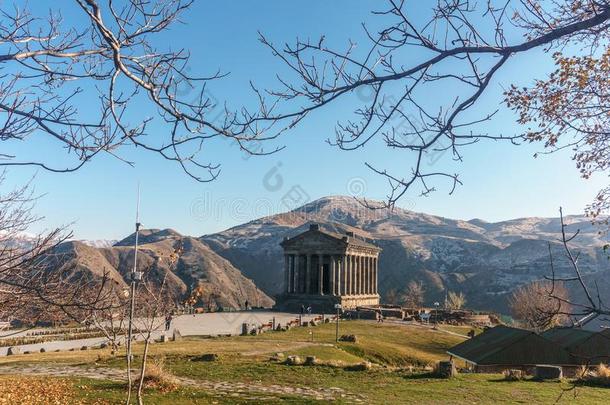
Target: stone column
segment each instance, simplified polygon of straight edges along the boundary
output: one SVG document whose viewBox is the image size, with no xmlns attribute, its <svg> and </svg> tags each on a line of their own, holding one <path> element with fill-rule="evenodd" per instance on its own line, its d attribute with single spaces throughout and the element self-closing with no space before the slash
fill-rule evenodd
<svg viewBox="0 0 610 405">
<path fill-rule="evenodd" d="M 361 278 L 362 282 L 361 287 L 361 294 L 366 294 L 366 280 L 367 264 L 367 260 L 366 256 L 362 256 L 362 267 Z"/>
<path fill-rule="evenodd" d="M 296 255 L 290 255 L 290 288 L 289 286 L 290 292 L 294 294 L 296 292 L 294 287 L 296 282 L 295 277 L 296 279 L 296 266 L 295 262 L 297 257 Z"/>
<path fill-rule="evenodd" d="M 357 283 L 356 276 L 356 261 L 357 257 L 353 254 L 351 257 L 351 289 L 352 295 L 356 295 L 356 281 Z"/>
<path fill-rule="evenodd" d="M 342 264 L 341 255 L 337 255 L 334 257 L 335 261 L 336 281 L 335 287 L 336 295 L 338 296 L 342 295 L 342 284 L 343 286 L 342 277 Z"/>
<path fill-rule="evenodd" d="M 295 263 L 294 261 L 294 270 L 293 291 L 297 294 L 301 292 L 300 279 L 300 254 L 298 254 L 294 256 Z"/>
<path fill-rule="evenodd" d="M 364 263 L 364 270 L 362 273 L 362 293 L 364 294 L 368 294 L 369 292 L 369 256 L 365 256 L 361 259 Z"/>
<path fill-rule="evenodd" d="M 346 284 L 347 286 L 346 277 L 346 264 L 347 258 L 346 254 L 341 256 L 340 271 L 340 286 L 339 284 L 340 295 L 347 295 L 346 290 Z"/>
<path fill-rule="evenodd" d="M 372 277 L 373 271 L 372 264 L 373 258 L 368 256 L 367 261 L 367 269 L 368 267 L 367 276 L 367 292 L 368 294 L 372 294 Z"/>
<path fill-rule="evenodd" d="M 287 293 L 289 292 L 289 256 L 288 254 L 284 254 L 284 292 Z"/>
<path fill-rule="evenodd" d="M 375 257 L 372 257 L 371 260 L 371 294 L 375 294 L 375 286 L 374 288 L 375 280 Z"/>
<path fill-rule="evenodd" d="M 375 280 L 375 258 L 373 257 L 371 257 L 371 290 L 370 288 L 371 294 L 375 294 L 374 288 Z"/>
<path fill-rule="evenodd" d="M 306 255 L 305 274 L 305 294 L 310 294 L 311 290 L 311 275 L 312 271 L 311 270 L 311 266 L 312 262 L 310 253 Z"/>
<path fill-rule="evenodd" d="M 349 255 L 346 254 L 343 259 L 344 263 L 343 264 L 343 295 L 349 295 Z"/>
<path fill-rule="evenodd" d="M 358 256 L 358 294 L 362 294 L 363 288 L 364 287 L 362 282 L 365 278 L 361 276 L 364 274 L 364 256 L 360 256 L 359 258 Z"/>
<path fill-rule="evenodd" d="M 360 276 L 360 294 L 364 294 L 365 290 L 365 282 L 366 262 L 366 258 L 365 256 L 361 256 L 360 261 L 361 265 Z"/>
<path fill-rule="evenodd" d="M 356 273 L 358 278 L 358 295 L 362 294 L 362 271 L 364 270 L 363 261 L 363 257 L 362 256 L 358 256 L 358 273 Z"/>
<path fill-rule="evenodd" d="M 345 270 L 346 276 L 346 294 L 348 295 L 352 295 L 353 291 L 352 287 L 353 283 L 353 279 L 352 268 L 353 260 L 351 255 L 346 255 L 346 266 Z"/>
<path fill-rule="evenodd" d="M 318 292 L 319 296 L 324 294 L 323 285 L 323 255 L 319 254 L 318 257 Z"/>
<path fill-rule="evenodd" d="M 364 294 L 368 294 L 369 282 L 368 283 L 369 265 L 369 260 L 368 256 L 363 256 L 362 260 L 364 263 L 364 270 L 362 273 L 362 293 Z"/>
<path fill-rule="evenodd" d="M 379 275 L 377 273 L 377 260 L 380 260 L 376 257 L 372 260 L 374 260 L 373 267 L 373 294 L 377 294 L 377 280 L 379 279 Z"/>
<path fill-rule="evenodd" d="M 354 287 L 354 294 L 358 296 L 360 289 L 360 281 L 359 277 L 360 269 L 360 257 L 361 256 L 357 255 L 354 258 L 354 282 L 355 280 Z"/>
<path fill-rule="evenodd" d="M 352 294 L 357 294 L 357 265 L 357 261 L 358 257 L 354 254 L 352 257 L 352 275 L 353 279 L 352 286 Z"/>
<path fill-rule="evenodd" d="M 293 271 L 293 255 L 288 255 L 287 262 L 287 284 L 286 288 L 288 293 L 292 293 L 292 289 Z"/>
<path fill-rule="evenodd" d="M 338 295 L 336 289 L 337 282 L 336 281 L 336 256 L 334 255 L 329 255 L 330 265 L 330 274 L 329 278 L 330 284 L 329 289 L 330 295 L 334 295 L 332 296 Z"/>
</svg>

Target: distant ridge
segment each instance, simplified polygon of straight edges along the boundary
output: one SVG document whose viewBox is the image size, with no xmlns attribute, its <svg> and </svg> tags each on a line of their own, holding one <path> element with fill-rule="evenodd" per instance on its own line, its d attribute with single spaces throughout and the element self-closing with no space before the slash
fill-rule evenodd
<svg viewBox="0 0 610 405">
<path fill-rule="evenodd" d="M 282 287 L 282 256 L 279 243 L 285 236 L 292 236 L 307 229 L 310 223 L 319 223 L 323 229 L 341 233 L 353 231 L 383 247 L 380 259 L 380 289 L 383 296 L 391 290 L 403 288 L 411 280 L 421 280 L 425 285 L 428 302 L 443 300 L 447 291 L 464 291 L 469 301 L 469 305 L 479 308 L 506 311 L 506 296 L 518 285 L 541 278 L 549 272 L 548 241 L 552 244 L 558 272 L 569 271 L 566 261 L 561 259 L 561 246 L 557 243 L 561 228 L 559 218 L 523 218 L 493 223 L 479 219 L 455 220 L 399 208 L 370 211 L 350 196 L 329 196 L 310 202 L 291 211 L 258 219 L 215 234 L 205 235 L 200 238 L 216 252 L 227 259 L 268 294 L 279 293 Z M 574 243 L 581 253 L 580 267 L 592 278 L 610 274 L 609 263 L 601 248 L 606 242 L 585 216 L 570 216 L 565 219 L 572 230 L 580 229 L 580 236 Z"/>
<path fill-rule="evenodd" d="M 308 229 L 311 223 L 319 223 L 322 229 L 339 233 L 353 232 L 383 249 L 380 258 L 379 287 L 383 298 L 392 290 L 399 292 L 412 279 L 425 284 L 427 303 L 442 302 L 448 290 L 465 292 L 469 307 L 507 312 L 507 298 L 513 289 L 522 284 L 541 279 L 549 273 L 548 242 L 554 253 L 555 266 L 559 275 L 568 274 L 570 268 L 563 256 L 563 248 L 557 241 L 560 236 L 560 222 L 558 218 L 522 218 L 492 223 L 480 219 L 456 220 L 398 208 L 371 211 L 349 196 L 331 196 L 312 201 L 291 211 L 254 220 L 217 233 L 196 238 L 182 235 L 173 229 L 146 229 L 141 231 L 141 269 L 150 269 L 158 275 L 170 270 L 170 286 L 185 297 L 197 286 L 204 286 L 214 293 L 214 303 L 221 307 L 238 308 L 247 300 L 255 306 L 270 306 L 273 302 L 271 297 L 282 291 L 283 256 L 279 244 L 285 236 L 293 236 Z M 72 259 L 69 264 L 94 275 L 102 275 L 102 269 L 109 269 L 113 278 L 124 284 L 133 263 L 133 234 L 119 241 L 72 241 L 64 243 L 59 250 Z M 602 298 L 610 301 L 610 262 L 602 247 L 607 242 L 585 216 L 570 216 L 566 218 L 570 230 L 580 229 L 580 235 L 572 244 L 580 253 L 579 264 L 589 283 L 597 280 Z M 158 259 L 172 253 L 179 243 L 184 250 L 174 271 L 164 267 Z"/>
<path fill-rule="evenodd" d="M 218 255 L 203 242 L 195 238 L 184 236 L 171 229 L 143 229 L 141 233 L 138 266 L 140 270 L 147 273 L 152 280 L 159 281 L 167 274 L 166 284 L 180 299 L 184 299 L 197 287 L 201 287 L 208 292 L 205 304 L 228 309 L 242 308 L 246 300 L 253 306 L 269 307 L 273 305 L 273 300 L 267 295 L 256 287 L 253 281 L 246 277 L 228 261 Z M 50 259 L 50 268 L 57 270 L 65 270 L 83 273 L 87 273 L 95 277 L 102 277 L 106 271 L 112 279 L 125 286 L 133 266 L 133 242 L 136 236 L 132 234 L 124 239 L 109 246 L 95 246 L 89 241 L 70 241 L 60 244 Z M 166 259 L 176 251 L 179 245 L 182 249 L 175 266 L 170 268 Z"/>
</svg>

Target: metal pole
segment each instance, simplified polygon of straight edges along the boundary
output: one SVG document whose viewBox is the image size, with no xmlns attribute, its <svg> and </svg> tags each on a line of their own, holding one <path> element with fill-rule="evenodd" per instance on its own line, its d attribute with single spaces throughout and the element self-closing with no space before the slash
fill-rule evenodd
<svg viewBox="0 0 610 405">
<path fill-rule="evenodd" d="M 339 308 L 337 308 L 336 319 L 336 342 L 338 342 L 339 334 L 339 316 L 340 312 Z"/>
<path fill-rule="evenodd" d="M 132 385 L 131 371 L 132 353 L 133 317 L 134 319 L 135 305 L 136 283 L 141 278 L 141 274 L 137 270 L 138 246 L 140 225 L 139 220 L 140 189 L 138 184 L 138 190 L 136 212 L 135 234 L 134 253 L 134 264 L 133 269 L 130 275 L 130 305 L 127 342 L 127 365 L 128 387 L 127 404 L 129 404 L 130 400 Z"/>
</svg>

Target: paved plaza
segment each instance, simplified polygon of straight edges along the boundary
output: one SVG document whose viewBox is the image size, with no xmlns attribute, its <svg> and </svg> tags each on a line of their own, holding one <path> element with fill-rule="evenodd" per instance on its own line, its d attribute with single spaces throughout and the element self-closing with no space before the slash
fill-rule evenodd
<svg viewBox="0 0 610 405">
<path fill-rule="evenodd" d="M 170 337 L 173 335 L 174 330 L 178 330 L 182 336 L 203 336 L 236 335 L 241 334 L 243 323 L 248 323 L 251 328 L 275 321 L 275 323 L 284 325 L 288 322 L 297 319 L 300 315 L 291 313 L 267 311 L 240 311 L 238 312 L 220 312 L 177 316 L 172 319 L 170 331 L 165 331 L 163 319 L 159 320 L 157 329 L 152 335 L 156 339 L 164 334 Z M 98 346 L 107 341 L 105 337 L 60 341 L 54 341 L 18 346 L 23 351 L 38 352 L 42 347 L 48 352 L 58 350 L 64 351 L 72 349 L 78 350 L 83 346 Z M 42 329 L 34 329 L 13 333 L 7 330 L 0 332 L 0 336 L 16 337 L 23 336 Z M 8 347 L 0 347 L 0 356 L 6 355 Z M 304 315 L 303 320 L 308 321 L 317 315 Z"/>
</svg>

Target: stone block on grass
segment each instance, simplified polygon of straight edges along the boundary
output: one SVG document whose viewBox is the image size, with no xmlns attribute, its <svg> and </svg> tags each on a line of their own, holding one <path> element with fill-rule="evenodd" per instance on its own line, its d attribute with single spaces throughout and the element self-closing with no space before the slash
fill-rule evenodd
<svg viewBox="0 0 610 405">
<path fill-rule="evenodd" d="M 209 353 L 198 356 L 192 358 L 191 361 L 196 361 L 211 362 L 218 361 L 219 359 L 219 355 L 215 353 Z"/>
<path fill-rule="evenodd" d="M 562 378 L 562 369 L 560 366 L 542 365 L 536 365 L 534 372 L 535 379 L 540 380 L 553 380 Z"/>
<path fill-rule="evenodd" d="M 345 342 L 356 343 L 357 341 L 357 336 L 355 335 L 342 335 L 339 339 L 339 341 Z"/>
<path fill-rule="evenodd" d="M 303 363 L 302 359 L 298 356 L 294 355 L 290 356 L 287 357 L 286 364 L 289 365 L 299 365 L 303 364 Z"/>
<path fill-rule="evenodd" d="M 14 355 L 21 354 L 21 349 L 18 347 L 9 347 L 7 350 L 7 355 Z"/>
<path fill-rule="evenodd" d="M 451 361 L 441 361 L 438 363 L 437 370 L 437 375 L 442 378 L 451 378 L 457 375 L 457 370 L 454 363 Z"/>
</svg>

